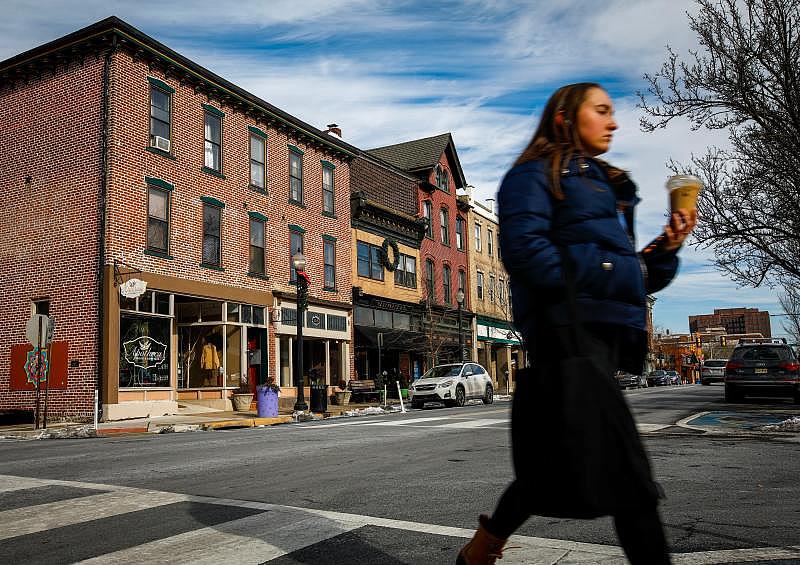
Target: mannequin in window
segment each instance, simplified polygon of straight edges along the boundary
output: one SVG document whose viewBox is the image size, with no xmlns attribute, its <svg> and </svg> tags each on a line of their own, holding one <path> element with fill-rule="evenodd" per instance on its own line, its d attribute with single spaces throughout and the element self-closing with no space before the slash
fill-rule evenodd
<svg viewBox="0 0 800 565">
<path fill-rule="evenodd" d="M 200 365 L 204 377 L 203 386 L 215 386 L 217 383 L 217 377 L 219 373 L 220 361 L 216 346 L 212 343 L 208 342 L 203 337 L 202 344 L 203 342 Z"/>
</svg>

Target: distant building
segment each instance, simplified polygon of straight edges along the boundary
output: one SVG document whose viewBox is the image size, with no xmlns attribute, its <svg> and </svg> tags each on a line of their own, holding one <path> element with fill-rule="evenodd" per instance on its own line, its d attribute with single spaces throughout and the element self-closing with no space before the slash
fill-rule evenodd
<svg viewBox="0 0 800 565">
<path fill-rule="evenodd" d="M 689 316 L 689 328 L 691 333 L 703 332 L 710 328 L 723 327 L 727 334 L 742 334 L 759 333 L 767 338 L 772 338 L 769 311 L 760 311 L 755 308 L 731 308 L 729 309 L 715 309 L 713 314 Z"/>
</svg>

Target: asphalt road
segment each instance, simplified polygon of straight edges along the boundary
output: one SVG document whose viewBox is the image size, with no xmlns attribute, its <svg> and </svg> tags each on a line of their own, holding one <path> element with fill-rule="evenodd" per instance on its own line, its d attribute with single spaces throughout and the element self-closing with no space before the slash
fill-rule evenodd
<svg viewBox="0 0 800 565">
<path fill-rule="evenodd" d="M 428 407 L 403 414 L 331 420 L 253 429 L 76 440 L 0 443 L 0 474 L 140 488 L 209 497 L 233 499 L 471 529 L 480 513 L 490 512 L 512 475 L 509 434 L 510 403 L 500 400 L 490 406 L 474 403 L 461 408 Z M 694 385 L 625 391 L 638 423 L 660 425 L 660 431 L 644 434 L 657 479 L 668 494 L 661 507 L 672 552 L 680 553 L 797 545 L 800 540 L 800 444 L 764 438 L 710 437 L 681 431 L 670 426 L 693 413 L 732 408 L 722 402 L 722 387 Z M 523 535 L 608 545 L 618 544 L 609 518 L 587 521 L 532 517 L 518 533 Z M 130 536 L 130 528 L 113 529 L 100 540 L 88 533 L 94 525 L 62 534 L 83 540 L 80 545 L 107 542 L 115 536 Z M 757 405 L 741 405 L 738 409 L 795 408 L 781 401 L 764 401 Z M 0 558 L 17 555 L 13 539 L 0 543 Z M 206 523 L 201 505 L 189 511 L 169 510 Z M 435 562 L 439 560 L 408 557 L 406 561 L 371 560 L 376 563 Z M 403 545 L 431 543 L 408 534 Z M 442 562 L 450 562 L 452 546 L 442 547 Z M 379 539 L 390 538 L 380 529 L 363 533 Z M 157 521 L 175 522 L 167 511 L 157 515 Z M 232 519 L 246 519 L 242 509 L 233 510 Z M 141 517 L 148 524 L 154 517 Z M 456 548 L 463 540 L 449 544 Z"/>
</svg>

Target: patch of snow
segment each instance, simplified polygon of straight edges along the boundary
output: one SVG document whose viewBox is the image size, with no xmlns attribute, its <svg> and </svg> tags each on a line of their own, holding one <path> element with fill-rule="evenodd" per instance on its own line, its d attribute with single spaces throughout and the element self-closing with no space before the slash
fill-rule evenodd
<svg viewBox="0 0 800 565">
<path fill-rule="evenodd" d="M 800 432 L 800 417 L 796 416 L 779 423 L 771 425 L 763 426 L 760 430 L 767 431 L 794 432 Z"/>
</svg>

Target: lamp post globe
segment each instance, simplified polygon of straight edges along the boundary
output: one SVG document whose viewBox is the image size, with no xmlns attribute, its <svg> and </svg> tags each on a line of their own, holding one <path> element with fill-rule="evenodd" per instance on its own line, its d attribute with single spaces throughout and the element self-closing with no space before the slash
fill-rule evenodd
<svg viewBox="0 0 800 565">
<path fill-rule="evenodd" d="M 459 288 L 456 294 L 456 298 L 458 306 L 458 328 L 459 350 L 459 358 L 462 363 L 465 361 L 464 350 L 464 340 L 462 326 L 462 310 L 465 297 L 464 291 Z"/>
<path fill-rule="evenodd" d="M 292 261 L 296 276 L 297 292 L 296 320 L 297 338 L 297 350 L 296 361 L 294 365 L 294 377 L 297 388 L 297 395 L 294 410 L 304 412 L 309 408 L 304 399 L 304 362 L 303 331 L 308 290 L 307 280 L 304 274 L 306 266 L 306 260 L 299 248 L 292 258 Z"/>
</svg>

